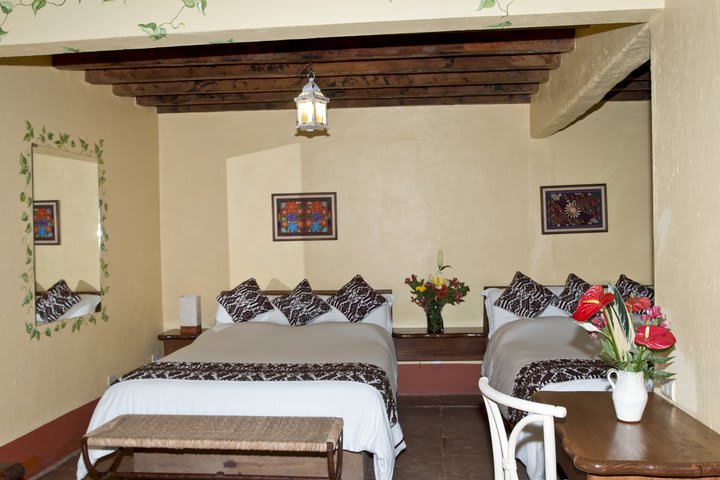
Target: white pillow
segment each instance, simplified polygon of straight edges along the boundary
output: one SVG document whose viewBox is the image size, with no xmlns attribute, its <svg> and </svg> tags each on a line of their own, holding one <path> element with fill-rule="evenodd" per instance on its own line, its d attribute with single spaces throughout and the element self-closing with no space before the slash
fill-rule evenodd
<svg viewBox="0 0 720 480">
<path fill-rule="evenodd" d="M 330 304 L 331 310 L 311 320 L 308 324 L 312 324 L 334 322 L 349 322 L 348 318 L 341 312 Z"/>
<path fill-rule="evenodd" d="M 248 321 L 253 322 L 265 322 L 283 325 L 289 325 L 289 322 L 283 313 L 273 305 L 273 310 L 259 314 Z M 222 305 L 218 304 L 215 319 L 216 324 L 228 324 L 235 323 L 232 318 Z"/>
<path fill-rule="evenodd" d="M 488 318 L 488 337 L 489 339 L 496 330 L 503 325 L 522 318 L 517 315 L 504 309 L 494 305 L 495 301 L 501 296 L 505 289 L 497 288 L 488 288 L 481 293 L 485 298 L 484 305 Z M 537 318 L 552 316 L 560 316 L 569 317 L 571 314 L 552 305 L 550 305 L 539 314 Z M 564 286 L 552 286 L 547 288 L 556 295 L 563 291 Z"/>
</svg>

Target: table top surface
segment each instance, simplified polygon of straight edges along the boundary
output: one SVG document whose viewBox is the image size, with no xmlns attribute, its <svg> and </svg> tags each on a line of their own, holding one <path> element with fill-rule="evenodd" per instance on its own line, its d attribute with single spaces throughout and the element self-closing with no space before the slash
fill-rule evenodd
<svg viewBox="0 0 720 480">
<path fill-rule="evenodd" d="M 446 327 L 443 333 L 428 333 L 426 327 L 397 327 L 392 330 L 393 336 L 397 338 L 413 338 L 424 337 L 431 338 L 442 337 L 446 338 L 463 337 L 480 337 L 485 336 L 482 327 Z"/>
<path fill-rule="evenodd" d="M 555 426 L 560 445 L 579 470 L 595 475 L 631 475 L 685 477 L 720 476 L 720 434 L 714 431 L 658 395 L 651 393 L 641 421 L 637 423 L 626 423 L 616 420 L 610 392 L 550 392 L 540 391 L 532 398 L 539 402 L 565 406 L 568 412 L 566 419 L 557 419 Z"/>
</svg>

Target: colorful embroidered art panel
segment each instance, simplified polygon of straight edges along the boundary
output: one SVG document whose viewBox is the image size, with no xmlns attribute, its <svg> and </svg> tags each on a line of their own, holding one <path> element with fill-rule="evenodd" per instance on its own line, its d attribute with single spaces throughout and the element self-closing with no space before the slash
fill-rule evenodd
<svg viewBox="0 0 720 480">
<path fill-rule="evenodd" d="M 277 241 L 284 240 L 332 240 L 337 239 L 336 194 L 332 193 L 281 194 L 272 194 L 273 216 L 273 240 Z"/>
<path fill-rule="evenodd" d="M 37 201 L 33 202 L 33 237 L 35 245 L 60 245 L 59 215 L 59 201 L 54 200 L 52 201 Z"/>
<path fill-rule="evenodd" d="M 601 184 L 589 185 L 549 186 L 541 187 L 542 221 L 542 234 L 569 233 L 600 232 L 607 232 L 607 215 L 606 184 Z"/>
</svg>

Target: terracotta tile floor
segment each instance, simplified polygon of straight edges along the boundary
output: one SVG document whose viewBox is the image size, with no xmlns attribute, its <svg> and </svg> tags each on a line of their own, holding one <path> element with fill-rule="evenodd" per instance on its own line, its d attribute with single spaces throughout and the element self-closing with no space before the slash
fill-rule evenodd
<svg viewBox="0 0 720 480">
<path fill-rule="evenodd" d="M 397 459 L 393 480 L 493 480 L 490 436 L 481 396 L 455 396 L 453 397 L 400 397 L 398 401 L 399 405 L 399 417 L 405 436 L 407 448 Z M 40 478 L 44 480 L 74 480 L 77 456 L 74 455 Z M 520 464 L 518 473 L 521 480 L 528 480 Z"/>
</svg>

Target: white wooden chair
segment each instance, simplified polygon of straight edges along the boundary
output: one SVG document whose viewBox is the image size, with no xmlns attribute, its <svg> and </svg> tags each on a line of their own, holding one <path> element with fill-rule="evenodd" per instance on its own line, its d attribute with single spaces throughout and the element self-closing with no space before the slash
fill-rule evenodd
<svg viewBox="0 0 720 480">
<path fill-rule="evenodd" d="M 487 412 L 491 434 L 495 480 L 517 480 L 517 463 L 515 458 L 516 446 L 519 434 L 529 424 L 538 423 L 542 425 L 543 434 L 545 469 L 545 480 L 556 480 L 557 476 L 556 469 L 554 418 L 564 418 L 567 413 L 565 407 L 557 406 L 524 400 L 501 393 L 490 386 L 487 377 L 482 377 L 479 381 L 479 388 L 483 396 Z M 508 437 L 498 404 L 528 412 L 515 426 Z"/>
</svg>

